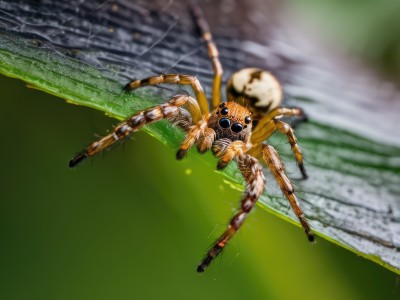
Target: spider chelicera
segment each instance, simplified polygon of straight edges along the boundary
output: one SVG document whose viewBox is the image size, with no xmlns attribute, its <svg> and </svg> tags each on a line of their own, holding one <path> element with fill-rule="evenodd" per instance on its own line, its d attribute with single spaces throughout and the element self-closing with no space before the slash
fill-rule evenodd
<svg viewBox="0 0 400 300">
<path fill-rule="evenodd" d="M 310 242 L 314 242 L 314 236 L 298 202 L 293 186 L 285 173 L 284 165 L 276 150 L 265 142 L 276 130 L 286 135 L 293 151 L 303 178 L 307 177 L 303 164 L 302 154 L 291 126 L 279 119 L 284 116 L 303 116 L 302 109 L 280 107 L 282 100 L 282 89 L 277 79 L 269 72 L 255 68 L 242 69 L 233 74 L 227 84 L 227 102 L 221 102 L 221 83 L 223 71 L 219 58 L 218 50 L 214 42 L 208 25 L 199 7 L 191 4 L 192 12 L 208 49 L 208 53 L 214 70 L 214 77 L 212 89 L 212 109 L 210 113 L 208 100 L 198 79 L 192 75 L 174 74 L 159 75 L 140 80 L 134 80 L 127 84 L 126 89 L 131 90 L 144 86 L 164 84 L 174 84 L 191 85 L 195 94 L 195 98 L 188 95 L 176 95 L 167 102 L 136 113 L 115 127 L 113 132 L 92 143 L 69 162 L 69 166 L 73 168 L 86 158 L 95 155 L 116 142 L 125 138 L 145 125 L 164 119 L 168 120 L 185 131 L 186 135 L 176 155 L 177 160 L 183 159 L 191 147 L 195 145 L 201 154 L 209 150 L 219 159 L 217 169 L 223 169 L 234 160 L 246 183 L 246 188 L 243 195 L 239 209 L 230 221 L 226 230 L 216 241 L 197 267 L 197 272 L 203 272 L 224 248 L 240 227 L 257 202 L 264 189 L 265 181 L 262 167 L 259 160 L 263 160 L 269 168 L 298 218 Z"/>
</svg>

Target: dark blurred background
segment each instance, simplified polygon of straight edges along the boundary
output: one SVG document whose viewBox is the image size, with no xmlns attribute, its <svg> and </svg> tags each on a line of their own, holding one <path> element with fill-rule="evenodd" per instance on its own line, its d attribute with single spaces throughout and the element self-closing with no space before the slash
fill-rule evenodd
<svg viewBox="0 0 400 300">
<path fill-rule="evenodd" d="M 205 164 L 192 155 L 180 163 L 174 159 L 174 151 L 143 132 L 136 133 L 131 140 L 74 170 L 68 169 L 67 162 L 75 152 L 94 138 L 93 133 L 102 134 L 117 122 L 92 109 L 71 105 L 42 92 L 26 88 L 25 83 L 1 76 L 0 81 L 2 91 L 1 128 L 3 140 L 1 150 L 1 183 L 0 233 L 1 237 L 0 258 L 0 299 L 303 299 L 398 299 L 400 295 L 400 281 L 398 276 L 384 268 L 320 238 L 316 245 L 309 245 L 298 228 L 266 212 L 258 207 L 225 252 L 206 273 L 200 275 L 195 272 L 197 263 L 216 236 L 225 226 L 242 193 L 224 183 L 222 176 L 214 172 L 214 166 Z M 399 36 L 400 26 L 398 17 L 400 2 L 392 0 L 338 1 L 296 0 L 288 3 L 286 9 L 295 12 L 323 36 L 345 51 L 359 57 L 386 77 L 396 80 L 400 69 Z"/>
</svg>

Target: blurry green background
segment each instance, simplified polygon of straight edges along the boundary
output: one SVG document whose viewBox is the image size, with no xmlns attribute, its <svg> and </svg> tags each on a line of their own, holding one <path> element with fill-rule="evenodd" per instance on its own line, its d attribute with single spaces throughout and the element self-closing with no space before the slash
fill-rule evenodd
<svg viewBox="0 0 400 300">
<path fill-rule="evenodd" d="M 220 258 L 203 274 L 199 275 L 195 271 L 198 262 L 214 239 L 223 229 L 237 206 L 241 193 L 230 188 L 214 170 L 215 166 L 206 164 L 193 154 L 181 162 L 174 160 L 175 149 L 168 148 L 148 135 L 140 132 L 134 135 L 132 140 L 85 163 L 75 170 L 70 170 L 66 165 L 73 154 L 94 139 L 93 133 L 103 133 L 117 122 L 92 109 L 71 105 L 42 92 L 26 88 L 22 82 L 0 76 L 0 85 L 2 93 L 1 126 L 2 145 L 0 149 L 1 165 L 0 236 L 0 299 L 300 299 L 400 299 L 400 278 L 390 271 L 320 238 L 316 245 L 309 245 L 300 229 L 266 212 L 258 207 Z M 323 5 L 311 0 L 302 0 L 296 3 L 305 15 L 316 16 L 314 21 L 324 20 L 326 33 L 339 36 L 340 43 L 370 61 L 388 74 L 396 74 L 399 54 L 389 55 L 398 43 L 399 33 L 394 29 L 384 35 L 375 33 L 368 34 L 347 30 L 345 37 L 338 34 L 340 27 L 334 19 L 324 19 L 320 16 L 340 13 L 343 19 L 352 22 L 351 11 L 360 15 L 359 28 L 372 26 L 382 11 L 373 7 L 379 1 L 330 1 Z M 363 40 L 365 45 L 375 45 L 382 55 L 372 55 L 358 44 Z M 380 1 L 382 9 L 393 14 L 393 8 L 383 4 L 396 1 Z M 369 2 L 370 10 L 354 8 L 363 7 Z"/>
</svg>

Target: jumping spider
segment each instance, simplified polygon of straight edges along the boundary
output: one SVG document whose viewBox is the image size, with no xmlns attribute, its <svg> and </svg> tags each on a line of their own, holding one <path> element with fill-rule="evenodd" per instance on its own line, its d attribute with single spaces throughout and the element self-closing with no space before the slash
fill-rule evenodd
<svg viewBox="0 0 400 300">
<path fill-rule="evenodd" d="M 94 155 L 118 141 L 123 139 L 148 124 L 165 119 L 184 130 L 187 134 L 176 155 L 177 160 L 183 159 L 191 147 L 195 145 L 201 154 L 209 150 L 219 159 L 217 166 L 220 170 L 226 167 L 231 161 L 235 161 L 246 183 L 246 188 L 244 192 L 239 210 L 233 217 L 224 233 L 220 236 L 197 267 L 197 272 L 203 272 L 226 245 L 238 230 L 256 203 L 263 191 L 265 183 L 262 167 L 257 159 L 263 159 L 276 179 L 279 186 L 291 205 L 310 241 L 314 241 L 314 236 L 297 200 L 293 186 L 285 173 L 285 169 L 276 150 L 265 142 L 276 130 L 286 135 L 288 139 L 303 177 L 307 177 L 303 164 L 303 157 L 292 128 L 286 123 L 278 119 L 284 116 L 303 116 L 303 111 L 298 108 L 289 108 L 279 107 L 282 101 L 282 89 L 276 78 L 269 72 L 254 68 L 241 69 L 232 75 L 227 84 L 227 102 L 221 102 L 221 81 L 223 72 L 217 48 L 213 40 L 209 27 L 198 6 L 192 4 L 192 11 L 203 38 L 207 45 L 209 55 L 214 71 L 214 77 L 212 91 L 212 112 L 209 111 L 209 104 L 200 82 L 195 76 L 179 74 L 170 74 L 155 76 L 140 80 L 131 81 L 126 87 L 129 91 L 144 86 L 164 84 L 176 84 L 189 85 L 193 88 L 196 98 L 186 95 L 176 95 L 167 102 L 136 113 L 115 127 L 113 132 L 92 143 L 68 163 L 72 169 L 86 158 Z"/>
</svg>

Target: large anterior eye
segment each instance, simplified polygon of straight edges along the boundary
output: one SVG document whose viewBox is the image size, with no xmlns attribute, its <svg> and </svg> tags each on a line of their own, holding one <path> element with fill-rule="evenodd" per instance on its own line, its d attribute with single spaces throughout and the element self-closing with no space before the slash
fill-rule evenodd
<svg viewBox="0 0 400 300">
<path fill-rule="evenodd" d="M 234 123 L 231 128 L 232 131 L 236 133 L 237 133 L 241 132 L 243 128 L 242 124 L 238 123 Z"/>
<path fill-rule="evenodd" d="M 229 119 L 225 118 L 221 118 L 223 119 L 220 119 L 219 124 L 222 128 L 229 128 L 231 123 Z"/>
</svg>

